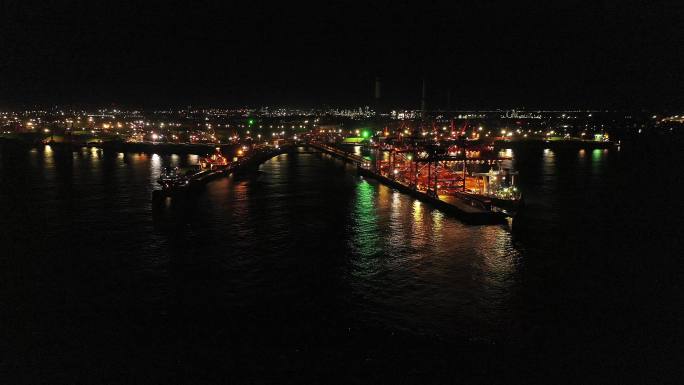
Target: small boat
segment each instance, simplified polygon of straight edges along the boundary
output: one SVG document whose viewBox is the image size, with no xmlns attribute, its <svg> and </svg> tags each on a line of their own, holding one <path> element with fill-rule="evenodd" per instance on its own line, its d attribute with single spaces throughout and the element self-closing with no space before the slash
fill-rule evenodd
<svg viewBox="0 0 684 385">
<path fill-rule="evenodd" d="M 187 186 L 189 183 L 189 177 L 181 172 L 178 167 L 167 167 L 162 170 L 157 182 L 161 185 L 163 189 L 170 189 Z"/>
</svg>

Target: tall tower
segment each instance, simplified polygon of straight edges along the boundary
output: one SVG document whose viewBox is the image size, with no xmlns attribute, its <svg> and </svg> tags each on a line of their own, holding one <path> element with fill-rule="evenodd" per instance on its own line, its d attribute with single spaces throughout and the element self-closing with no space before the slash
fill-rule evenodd
<svg viewBox="0 0 684 385">
<path fill-rule="evenodd" d="M 451 110 L 451 88 L 449 88 L 448 87 L 447 92 L 446 110 L 449 111 Z"/>
<path fill-rule="evenodd" d="M 423 78 L 422 85 L 421 107 L 421 117 L 423 121 L 425 120 L 426 116 L 426 83 L 425 78 Z"/>
<path fill-rule="evenodd" d="M 380 77 L 376 75 L 374 86 L 374 103 L 373 103 L 375 111 L 378 115 L 381 111 L 381 100 L 380 102 L 381 96 L 381 84 Z"/>
<path fill-rule="evenodd" d="M 376 77 L 375 80 L 375 87 L 374 96 L 376 101 L 380 101 L 379 100 L 381 97 L 381 82 L 379 77 Z"/>
</svg>

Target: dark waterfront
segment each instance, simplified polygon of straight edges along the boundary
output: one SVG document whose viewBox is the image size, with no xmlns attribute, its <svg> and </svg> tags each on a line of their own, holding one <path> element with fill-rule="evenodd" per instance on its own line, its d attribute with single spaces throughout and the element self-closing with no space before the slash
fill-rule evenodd
<svg viewBox="0 0 684 385">
<path fill-rule="evenodd" d="M 355 169 L 325 155 L 306 153 L 280 155 L 262 165 L 259 174 L 240 180 L 225 178 L 212 182 L 190 203 L 153 213 L 151 194 L 161 166 L 196 163 L 195 155 L 163 156 L 84 149 L 73 153 L 45 147 L 30 149 L 6 145 L 0 149 L 0 235 L 4 249 L 0 262 L 0 301 L 3 354 L 0 370 L 10 383 L 200 383 L 231 379 L 260 383 L 316 381 L 321 383 L 434 382 L 555 382 L 559 380 L 601 382 L 658 382 L 681 374 L 682 313 L 681 204 L 674 152 L 639 150 L 515 150 L 513 155 L 527 207 L 511 226 L 469 226 L 407 196 L 356 175 Z"/>
</svg>

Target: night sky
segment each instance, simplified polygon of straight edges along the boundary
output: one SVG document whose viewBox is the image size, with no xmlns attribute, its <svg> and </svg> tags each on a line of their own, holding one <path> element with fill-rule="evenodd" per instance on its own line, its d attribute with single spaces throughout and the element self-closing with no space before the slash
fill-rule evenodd
<svg viewBox="0 0 684 385">
<path fill-rule="evenodd" d="M 419 107 L 421 78 L 427 78 L 429 107 L 446 108 L 447 90 L 451 88 L 451 108 L 680 108 L 684 103 L 684 8 L 680 2 L 646 2 L 627 6 L 618 1 L 563 1 L 551 6 L 535 2 L 514 2 L 506 7 L 489 1 L 434 3 L 424 2 L 411 5 L 387 1 L 365 1 L 354 5 L 331 1 L 295 5 L 290 2 L 160 2 L 153 4 L 98 2 L 81 3 L 4 1 L 0 3 L 0 107 L 39 105 L 118 106 L 127 107 L 196 106 L 359 106 L 371 102 L 374 77 L 381 76 L 385 104 L 405 108 Z"/>
</svg>

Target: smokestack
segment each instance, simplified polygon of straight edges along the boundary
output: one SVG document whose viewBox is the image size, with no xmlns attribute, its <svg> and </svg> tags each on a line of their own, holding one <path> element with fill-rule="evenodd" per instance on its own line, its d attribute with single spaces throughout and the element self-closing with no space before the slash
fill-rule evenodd
<svg viewBox="0 0 684 385">
<path fill-rule="evenodd" d="M 447 90 L 447 106 L 446 110 L 449 111 L 451 110 L 451 90 L 449 87 Z"/>
<path fill-rule="evenodd" d="M 423 78 L 422 87 L 421 107 L 421 110 L 422 118 L 425 119 L 426 113 L 426 83 L 425 78 Z"/>
<path fill-rule="evenodd" d="M 375 79 L 375 90 L 374 95 L 376 102 L 381 98 L 381 84 L 380 79 L 381 78 L 377 77 Z"/>
</svg>

